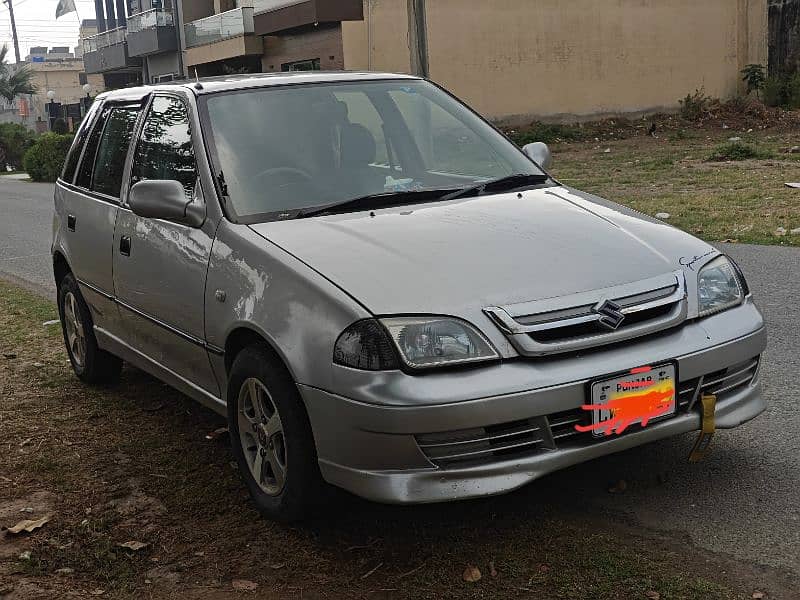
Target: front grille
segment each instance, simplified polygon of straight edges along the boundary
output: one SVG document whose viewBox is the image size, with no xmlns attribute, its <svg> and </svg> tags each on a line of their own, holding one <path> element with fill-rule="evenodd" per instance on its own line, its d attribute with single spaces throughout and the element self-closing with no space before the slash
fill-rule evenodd
<svg viewBox="0 0 800 600">
<path fill-rule="evenodd" d="M 549 344 L 589 337 L 609 334 L 609 330 L 605 328 L 597 321 L 590 321 L 585 323 L 543 330 L 529 334 L 532 339 L 540 343 Z M 616 331 L 622 333 L 627 329 L 649 321 L 668 317 L 675 307 L 674 303 L 635 312 L 628 315 L 623 323 Z"/>
<path fill-rule="evenodd" d="M 548 440 L 546 419 L 539 417 L 490 426 L 439 433 L 421 434 L 416 436 L 417 443 L 425 455 L 431 462 L 440 467 L 463 466 L 469 463 L 491 462 L 496 460 L 529 455 L 537 452 Z"/>
<path fill-rule="evenodd" d="M 504 307 L 487 307 L 484 312 L 498 325 L 521 355 L 535 357 L 586 350 L 661 332 L 680 325 L 685 321 L 687 313 L 685 278 L 682 271 L 612 288 L 579 293 L 568 297 L 542 300 Z M 618 325 L 615 330 L 603 324 Z"/>
<path fill-rule="evenodd" d="M 416 440 L 426 457 L 434 464 L 442 468 L 452 468 L 527 456 L 540 452 L 604 442 L 604 438 L 595 438 L 591 432 L 578 432 L 574 425 L 589 425 L 591 421 L 591 412 L 579 408 L 541 416 L 497 425 L 439 433 L 417 435 Z M 694 410 L 701 395 L 711 393 L 723 400 L 751 384 L 757 375 L 760 359 L 756 357 L 742 363 L 689 380 L 681 381 L 678 386 L 678 414 Z M 629 426 L 626 433 L 640 430 L 640 425 Z"/>
</svg>

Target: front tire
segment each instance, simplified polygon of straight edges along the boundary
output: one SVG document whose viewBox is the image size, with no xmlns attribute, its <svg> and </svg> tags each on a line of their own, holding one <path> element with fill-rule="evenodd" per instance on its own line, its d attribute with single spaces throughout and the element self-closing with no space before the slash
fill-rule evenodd
<svg viewBox="0 0 800 600">
<path fill-rule="evenodd" d="M 296 386 L 287 370 L 273 358 L 265 348 L 258 344 L 242 350 L 236 358 L 230 372 L 228 388 L 228 420 L 232 450 L 245 483 L 258 509 L 265 517 L 280 521 L 295 521 L 306 517 L 319 502 L 325 487 L 319 469 L 313 436 L 307 414 Z"/>
<path fill-rule="evenodd" d="M 73 369 L 77 377 L 85 383 L 92 384 L 112 383 L 119 379 L 123 360 L 99 348 L 94 333 L 91 315 L 73 275 L 69 273 L 62 280 L 58 288 L 58 307 L 66 349 Z"/>
</svg>

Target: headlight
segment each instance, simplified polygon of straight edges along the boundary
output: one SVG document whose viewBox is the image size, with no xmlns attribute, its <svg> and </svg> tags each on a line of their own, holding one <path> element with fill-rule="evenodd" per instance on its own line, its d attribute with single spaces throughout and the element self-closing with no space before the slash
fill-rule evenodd
<svg viewBox="0 0 800 600">
<path fill-rule="evenodd" d="M 357 322 L 344 331 L 337 341 L 334 352 L 334 362 L 346 366 L 369 370 L 399 369 L 398 358 L 410 369 L 427 369 L 442 366 L 464 364 L 500 358 L 490 343 L 475 327 L 461 320 L 445 317 L 393 317 L 380 319 L 380 322 L 371 319 Z"/>
<path fill-rule="evenodd" d="M 733 307 L 742 303 L 745 295 L 743 284 L 732 262 L 726 256 L 721 256 L 713 260 L 700 270 L 698 277 L 698 290 L 699 316 L 704 317 Z"/>
</svg>

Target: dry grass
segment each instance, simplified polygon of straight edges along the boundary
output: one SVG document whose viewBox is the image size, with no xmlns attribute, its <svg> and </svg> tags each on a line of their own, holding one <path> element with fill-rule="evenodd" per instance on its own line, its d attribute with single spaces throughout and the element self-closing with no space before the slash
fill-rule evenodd
<svg viewBox="0 0 800 600">
<path fill-rule="evenodd" d="M 800 245 L 800 235 L 774 235 L 780 226 L 788 231 L 800 227 L 800 191 L 786 188 L 784 183 L 800 180 L 800 154 L 785 153 L 786 149 L 800 144 L 800 134 L 765 132 L 738 133 L 732 130 L 680 130 L 664 133 L 664 137 L 653 138 L 643 135 L 627 139 L 562 143 L 553 147 L 555 162 L 553 172 L 563 183 L 629 206 L 651 215 L 662 212 L 670 213 L 671 224 L 710 241 L 734 240 L 745 243 Z M 740 137 L 761 155 L 775 157 L 729 162 L 712 162 L 708 161 L 730 137 Z"/>
<path fill-rule="evenodd" d="M 121 385 L 105 389 L 90 389 L 78 383 L 70 374 L 58 327 L 41 325 L 57 315 L 53 305 L 0 281 L 0 352 L 12 358 L 0 357 L 0 524 L 7 527 L 22 519 L 52 514 L 52 520 L 34 533 L 16 538 L 0 533 L 0 595 L 16 599 L 68 597 L 85 598 L 102 589 L 104 598 L 239 598 L 231 582 L 240 578 L 258 583 L 259 598 L 375 598 L 510 597 L 594 599 L 644 598 L 647 591 L 657 591 L 663 600 L 749 598 L 753 588 L 750 567 L 698 552 L 682 540 L 638 534 L 607 519 L 574 514 L 559 501 L 531 488 L 502 498 L 449 505 L 406 508 L 378 506 L 345 496 L 317 520 L 293 527 L 263 521 L 253 509 L 233 465 L 226 438 L 208 442 L 204 435 L 220 426 L 220 418 L 137 370 L 126 367 Z M 468 564 L 477 565 L 484 574 L 480 583 L 464 583 L 461 575 Z M 136 553 L 117 546 L 133 539 L 149 545 Z M 496 566 L 496 577 L 490 576 L 489 562 Z"/>
</svg>

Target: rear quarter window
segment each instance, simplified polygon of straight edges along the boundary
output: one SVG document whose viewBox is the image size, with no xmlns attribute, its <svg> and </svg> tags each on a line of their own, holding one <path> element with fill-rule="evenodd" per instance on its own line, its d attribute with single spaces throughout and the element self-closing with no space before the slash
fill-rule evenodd
<svg viewBox="0 0 800 600">
<path fill-rule="evenodd" d="M 140 106 L 105 106 L 96 121 L 86 142 L 82 160 L 75 181 L 75 185 L 118 199 L 120 193 L 125 163 L 136 120 L 140 110 Z"/>
</svg>

